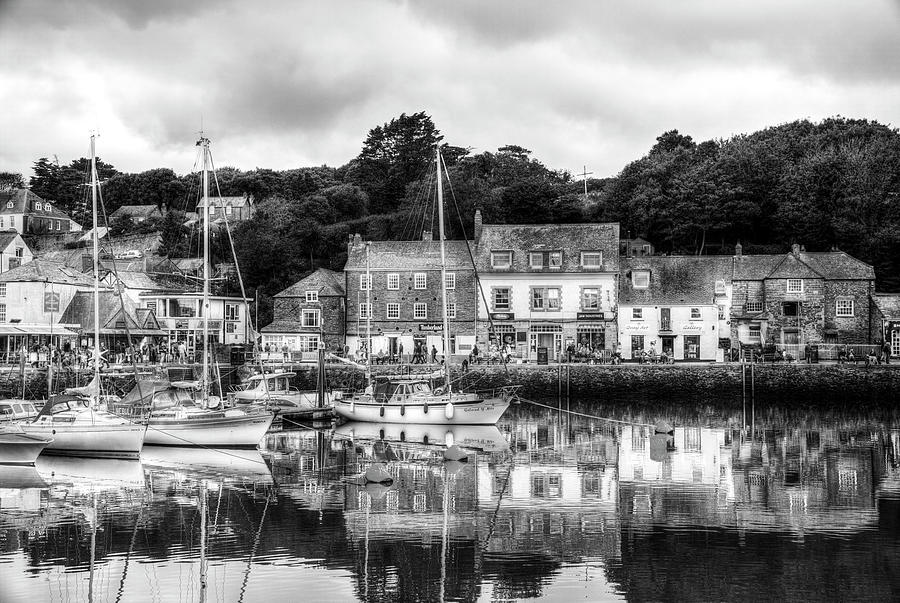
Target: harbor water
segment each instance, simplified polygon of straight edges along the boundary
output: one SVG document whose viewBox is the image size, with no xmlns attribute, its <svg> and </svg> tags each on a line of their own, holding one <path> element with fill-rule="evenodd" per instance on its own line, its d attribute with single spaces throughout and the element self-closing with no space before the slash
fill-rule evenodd
<svg viewBox="0 0 900 603">
<path fill-rule="evenodd" d="M 159 448 L 145 447 L 139 461 L 96 460 L 41 456 L 35 467 L 0 467 L 0 601 L 245 601 L 752 600 L 897 600 L 900 596 L 900 413 L 890 405 L 832 404 L 826 409 L 784 404 L 738 405 L 693 401 L 658 403 L 587 403 L 513 406 L 495 427 L 455 427 L 354 424 L 319 429 L 303 426 L 269 432 L 258 451 Z M 378 462 L 394 481 L 368 484 L 359 476 Z M 454 443 L 466 453 L 465 461 L 444 461 L 443 451 Z M 670 423 L 672 433 L 656 433 L 657 422 Z"/>
</svg>

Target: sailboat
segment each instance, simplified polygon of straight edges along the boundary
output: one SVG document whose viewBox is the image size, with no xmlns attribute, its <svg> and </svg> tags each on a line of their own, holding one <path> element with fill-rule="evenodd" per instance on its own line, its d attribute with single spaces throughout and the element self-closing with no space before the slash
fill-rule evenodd
<svg viewBox="0 0 900 603">
<path fill-rule="evenodd" d="M 201 377 L 198 381 L 164 382 L 137 382 L 134 388 L 123 400 L 122 405 L 131 408 L 134 414 L 142 417 L 147 427 L 145 443 L 150 445 L 255 448 L 270 427 L 275 415 L 264 408 L 225 408 L 225 402 L 219 397 L 211 395 L 210 387 L 209 324 L 210 299 L 209 282 L 209 172 L 211 161 L 208 138 L 202 136 L 196 145 L 201 147 L 202 159 L 203 199 L 201 208 L 203 215 L 203 277 L 202 320 L 203 328 Z"/>
<path fill-rule="evenodd" d="M 91 185 L 93 205 L 93 265 L 94 271 L 93 294 L 95 324 L 93 358 L 94 375 L 88 397 L 63 395 L 48 400 L 35 419 L 31 422 L 20 424 L 26 434 L 50 440 L 44 451 L 50 453 L 90 457 L 119 458 L 135 458 L 139 456 L 144 440 L 145 427 L 99 408 L 100 380 L 100 361 L 99 318 L 99 249 L 97 220 L 99 179 L 96 166 L 95 135 L 91 135 Z"/>
<path fill-rule="evenodd" d="M 450 425 L 494 425 L 507 409 L 515 393 L 516 387 L 505 387 L 485 392 L 454 392 L 450 379 L 450 337 L 447 307 L 446 263 L 442 173 L 442 161 L 439 146 L 435 154 L 440 254 L 441 262 L 442 330 L 444 350 L 443 387 L 433 388 L 429 379 L 420 376 L 388 377 L 377 377 L 365 392 L 345 396 L 333 402 L 335 412 L 341 416 L 352 421 L 387 423 L 404 423 Z"/>
</svg>

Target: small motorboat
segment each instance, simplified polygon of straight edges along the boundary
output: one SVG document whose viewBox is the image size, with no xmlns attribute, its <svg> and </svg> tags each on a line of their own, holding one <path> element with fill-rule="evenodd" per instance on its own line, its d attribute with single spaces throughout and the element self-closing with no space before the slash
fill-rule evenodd
<svg viewBox="0 0 900 603">
<path fill-rule="evenodd" d="M 1 426 L 0 431 L 0 464 L 32 465 L 45 448 L 53 442 L 53 438 L 41 435 L 34 435 L 26 433 L 18 426 Z"/>
<path fill-rule="evenodd" d="M 32 401 L 17 399 L 4 399 L 0 401 L 0 424 L 34 419 L 38 414 L 38 410 Z"/>
</svg>

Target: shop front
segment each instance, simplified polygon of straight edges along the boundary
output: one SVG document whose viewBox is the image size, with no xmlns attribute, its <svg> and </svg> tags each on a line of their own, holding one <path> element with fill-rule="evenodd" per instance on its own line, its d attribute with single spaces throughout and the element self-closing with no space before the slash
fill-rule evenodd
<svg viewBox="0 0 900 603">
<path fill-rule="evenodd" d="M 883 320 L 883 341 L 889 342 L 892 356 L 900 356 L 900 320 Z"/>
</svg>

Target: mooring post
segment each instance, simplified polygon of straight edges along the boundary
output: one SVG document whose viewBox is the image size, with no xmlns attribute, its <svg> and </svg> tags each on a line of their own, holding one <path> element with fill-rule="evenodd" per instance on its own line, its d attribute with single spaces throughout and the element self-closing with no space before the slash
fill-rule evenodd
<svg viewBox="0 0 900 603">
<path fill-rule="evenodd" d="M 561 378 L 562 368 L 562 364 L 560 359 L 557 366 L 558 370 L 557 372 L 558 388 L 558 408 L 561 412 L 562 392 Z"/>
<path fill-rule="evenodd" d="M 745 427 L 747 423 L 746 418 L 746 402 L 747 398 L 746 385 L 746 364 L 742 359 L 742 405 L 743 409 L 742 414 L 742 426 Z"/>
</svg>

